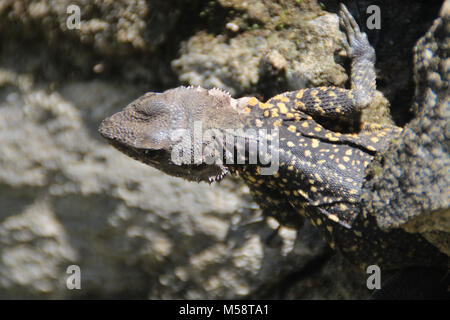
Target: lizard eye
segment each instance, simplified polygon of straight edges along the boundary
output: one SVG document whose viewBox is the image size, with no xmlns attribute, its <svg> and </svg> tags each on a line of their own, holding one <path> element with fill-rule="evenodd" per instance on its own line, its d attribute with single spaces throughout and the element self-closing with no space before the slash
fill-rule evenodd
<svg viewBox="0 0 450 320">
<path fill-rule="evenodd" d="M 138 106 L 137 110 L 145 114 L 145 115 L 150 116 L 156 117 L 166 115 L 170 113 L 170 109 L 168 105 L 164 102 L 157 100 L 145 100 Z"/>
</svg>

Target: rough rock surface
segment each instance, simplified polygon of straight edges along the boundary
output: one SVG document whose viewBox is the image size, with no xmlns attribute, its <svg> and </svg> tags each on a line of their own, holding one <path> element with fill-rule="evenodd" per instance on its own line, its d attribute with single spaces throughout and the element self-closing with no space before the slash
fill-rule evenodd
<svg viewBox="0 0 450 320">
<path fill-rule="evenodd" d="M 301 87 L 307 87 L 332 84 L 343 85 L 347 79 L 344 68 L 334 60 L 334 53 L 341 49 L 343 35 L 339 29 L 338 17 L 334 14 L 321 12 L 314 15 L 308 12 L 296 16 L 292 28 L 279 30 L 263 29 L 257 29 L 238 34 L 232 38 L 218 37 L 204 32 L 200 32 L 189 39 L 182 48 L 180 58 L 173 61 L 172 65 L 182 81 L 195 85 L 224 88 L 234 96 L 249 92 L 256 91 L 259 85 L 271 86 L 263 83 L 270 79 L 261 79 L 273 69 L 285 75 L 284 90 L 295 90 Z"/>
<path fill-rule="evenodd" d="M 366 298 L 370 293 L 365 287 L 365 275 L 354 272 L 346 261 L 332 253 L 315 229 L 306 223 L 299 231 L 283 228 L 273 237 L 276 222 L 260 220 L 259 211 L 240 180 L 228 178 L 217 185 L 196 184 L 169 177 L 124 156 L 107 145 L 96 132 L 99 122 L 145 92 L 172 87 L 184 82 L 206 86 L 219 86 L 238 95 L 251 94 L 267 97 L 279 92 L 306 86 L 327 85 L 344 85 L 347 77 L 341 56 L 343 35 L 338 29 L 335 3 L 324 9 L 315 1 L 245 1 L 188 1 L 109 1 L 99 2 L 2 0 L 0 7 L 0 298 L 76 298 L 80 297 L 155 298 Z M 67 30 L 65 23 L 68 2 L 80 5 L 82 16 L 81 30 Z M 81 290 L 68 290 L 65 285 L 67 267 L 73 264 L 81 266 Z M 379 93 L 371 120 L 387 113 L 388 101 Z M 409 53 L 395 59 L 398 70 L 407 69 Z M 379 77 L 389 80 L 396 72 L 383 67 Z M 414 26 L 422 35 L 429 26 L 429 20 Z M 391 91 L 404 92 L 405 76 Z M 408 25 L 407 18 L 395 22 Z M 400 27 L 394 35 L 404 35 Z M 401 8 L 407 17 L 409 8 Z M 390 46 L 386 51 L 397 51 Z"/>
<path fill-rule="evenodd" d="M 363 197 L 368 202 L 367 211 L 376 217 L 379 226 L 385 230 L 401 227 L 410 232 L 420 232 L 444 253 L 450 256 L 450 170 L 450 107 L 449 92 L 450 60 L 449 56 L 450 6 L 450 1 L 445 1 L 440 14 L 424 37 L 419 40 L 415 48 L 415 80 L 417 84 L 413 109 L 416 116 L 406 127 L 401 137 L 396 140 L 379 160 L 374 162 L 371 169 L 374 178 L 366 182 L 367 194 Z"/>
</svg>

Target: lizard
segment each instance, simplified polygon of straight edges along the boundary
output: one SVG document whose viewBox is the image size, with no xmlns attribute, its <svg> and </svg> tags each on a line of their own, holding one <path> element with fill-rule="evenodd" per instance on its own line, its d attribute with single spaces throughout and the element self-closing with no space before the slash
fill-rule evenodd
<svg viewBox="0 0 450 320">
<path fill-rule="evenodd" d="M 132 102 L 121 111 L 103 120 L 99 128 L 100 134 L 115 148 L 133 158 L 171 175 L 191 181 L 219 182 L 229 172 L 239 174 L 248 186 L 253 197 L 267 216 L 272 216 L 282 224 L 298 227 L 305 217 L 316 227 L 322 230 L 331 248 L 339 250 L 353 263 L 363 269 L 372 264 L 394 269 L 407 266 L 445 264 L 447 259 L 419 235 L 406 233 L 402 230 L 381 231 L 374 218 L 364 213 L 359 198 L 366 169 L 374 157 L 385 149 L 391 140 L 401 134 L 402 127 L 361 122 L 361 111 L 373 101 L 376 88 L 375 51 L 346 7 L 341 3 L 340 21 L 346 33 L 345 49 L 351 61 L 351 88 L 327 87 L 306 88 L 279 94 L 262 103 L 255 97 L 232 98 L 227 92 L 217 88 L 181 87 L 167 90 L 161 93 L 149 92 Z M 209 139 L 203 139 L 207 132 Z"/>
</svg>

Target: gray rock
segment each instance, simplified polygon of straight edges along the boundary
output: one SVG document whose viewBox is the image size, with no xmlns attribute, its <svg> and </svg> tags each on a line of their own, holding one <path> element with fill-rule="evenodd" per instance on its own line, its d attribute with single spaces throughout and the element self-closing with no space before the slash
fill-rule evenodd
<svg viewBox="0 0 450 320">
<path fill-rule="evenodd" d="M 256 91 L 263 81 L 265 73 L 264 66 L 265 59 L 275 68 L 283 69 L 285 80 L 285 90 L 295 90 L 299 88 L 331 84 L 342 85 L 348 79 L 345 70 L 334 59 L 334 53 L 341 49 L 343 35 L 339 29 L 338 17 L 334 14 L 329 13 L 310 17 L 311 13 L 307 12 L 296 16 L 297 27 L 285 30 L 272 30 L 268 28 L 247 31 L 235 36 L 231 39 L 202 32 L 198 33 L 189 39 L 182 47 L 180 57 L 172 62 L 172 66 L 177 73 L 181 81 L 194 85 L 198 85 L 207 88 L 218 87 L 228 90 L 233 96 Z M 280 59 L 285 61 L 279 64 L 275 61 Z M 266 87 L 274 86 L 273 82 Z M 277 59 L 270 57 L 277 55 Z"/>
</svg>

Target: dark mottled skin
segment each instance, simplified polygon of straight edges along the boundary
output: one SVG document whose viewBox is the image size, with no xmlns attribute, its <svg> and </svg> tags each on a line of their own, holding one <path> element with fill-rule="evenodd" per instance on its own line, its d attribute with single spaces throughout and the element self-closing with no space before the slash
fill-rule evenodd
<svg viewBox="0 0 450 320">
<path fill-rule="evenodd" d="M 201 88 L 181 87 L 160 93 L 148 93 L 130 104 L 122 111 L 104 120 L 100 127 L 100 133 L 116 148 L 135 159 L 150 165 L 168 174 L 193 181 L 217 181 L 229 172 L 237 172 L 249 186 L 252 194 L 266 215 L 273 216 L 283 224 L 297 226 L 302 223 L 302 216 L 307 216 L 313 225 L 323 230 L 331 247 L 341 250 L 344 255 L 362 268 L 373 263 L 386 268 L 394 268 L 415 265 L 433 265 L 445 263 L 439 252 L 419 235 L 407 233 L 401 230 L 385 232 L 378 228 L 375 220 L 362 214 L 359 199 L 366 168 L 377 152 L 384 149 L 391 139 L 401 133 L 401 128 L 363 123 L 359 120 L 361 111 L 372 101 L 375 91 L 375 52 L 344 5 L 340 14 L 342 24 L 346 31 L 348 42 L 346 46 L 347 54 L 352 60 L 351 90 L 329 87 L 312 88 L 280 94 L 263 103 L 254 98 L 233 99 L 226 93 L 217 89 L 208 90 Z M 176 145 L 180 145 L 182 138 L 171 135 L 179 129 L 186 129 L 193 142 L 183 143 L 190 151 L 202 150 L 207 146 L 194 139 L 194 124 L 197 120 L 201 122 L 203 131 L 210 129 L 223 133 L 227 130 L 266 129 L 269 134 L 262 138 L 253 134 L 235 134 L 244 138 L 246 148 L 251 140 L 270 139 L 271 132 L 278 132 L 279 171 L 271 175 L 261 175 L 262 163 L 249 164 L 248 154 L 243 164 L 235 164 L 219 163 L 207 164 L 204 155 L 195 164 L 192 157 L 187 161 L 174 160 L 171 155 Z M 210 150 L 217 152 L 223 145 L 214 145 Z M 241 146 L 235 142 L 232 147 L 236 152 Z"/>
</svg>

